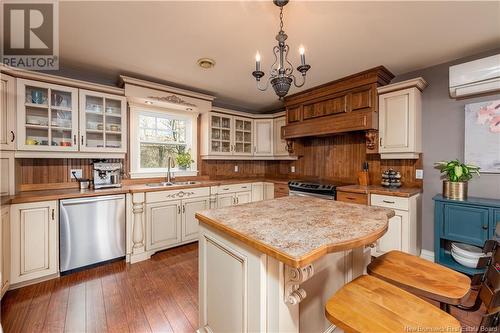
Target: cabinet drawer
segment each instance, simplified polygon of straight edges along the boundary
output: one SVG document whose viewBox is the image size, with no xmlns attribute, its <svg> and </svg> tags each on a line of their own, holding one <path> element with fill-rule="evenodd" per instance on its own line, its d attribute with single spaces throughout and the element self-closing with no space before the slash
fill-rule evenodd
<svg viewBox="0 0 500 333">
<path fill-rule="evenodd" d="M 219 194 L 232 193 L 246 191 L 251 191 L 252 183 L 246 183 L 244 184 L 236 184 L 226 185 L 222 185 L 218 187 L 217 192 Z"/>
<path fill-rule="evenodd" d="M 204 187 L 202 188 L 189 188 L 185 189 L 164 191 L 150 192 L 146 193 L 146 202 L 148 203 L 159 202 L 168 200 L 193 198 L 203 196 L 210 196 L 210 187 Z"/>
<path fill-rule="evenodd" d="M 372 194 L 371 197 L 371 205 L 374 206 L 384 207 L 388 208 L 408 211 L 409 207 L 409 199 L 407 198 L 403 198 L 399 197 L 382 195 Z"/>
<path fill-rule="evenodd" d="M 340 192 L 342 191 L 338 192 L 337 193 L 337 201 L 367 205 L 368 203 L 368 194 L 358 193 Z"/>
<path fill-rule="evenodd" d="M 442 236 L 448 239 L 476 245 L 482 247 L 488 238 L 489 228 L 489 208 L 475 207 L 453 204 L 445 204 L 443 214 L 443 225 Z"/>
</svg>

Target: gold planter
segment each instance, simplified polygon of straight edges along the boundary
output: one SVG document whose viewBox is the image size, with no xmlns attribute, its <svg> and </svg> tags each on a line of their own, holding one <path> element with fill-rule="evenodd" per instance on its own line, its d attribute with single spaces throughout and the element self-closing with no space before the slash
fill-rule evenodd
<svg viewBox="0 0 500 333">
<path fill-rule="evenodd" d="M 445 180 L 443 182 L 443 197 L 455 200 L 464 200 L 467 198 L 468 184 L 467 182 L 452 182 Z"/>
</svg>

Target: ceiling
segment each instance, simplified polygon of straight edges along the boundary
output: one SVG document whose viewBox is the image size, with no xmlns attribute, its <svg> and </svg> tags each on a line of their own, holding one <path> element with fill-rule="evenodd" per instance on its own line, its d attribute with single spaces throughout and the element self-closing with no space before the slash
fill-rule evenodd
<svg viewBox="0 0 500 333">
<path fill-rule="evenodd" d="M 235 1 L 217 2 L 209 1 L 105 2 L 99 1 L 75 2 L 60 2 L 60 55 L 62 72 L 75 73 L 97 81 L 117 83 L 119 73 L 149 79 L 215 95 L 217 104 L 255 112 L 263 112 L 279 108 L 281 105 L 271 88 L 265 92 L 257 91 L 251 72 L 255 69 L 254 56 L 258 49 L 262 55 L 262 66 L 266 71 L 271 64 L 272 48 L 275 43 L 274 37 L 278 30 L 278 8 L 269 1 Z M 299 60 L 298 48 L 301 44 L 305 45 L 307 62 L 313 66 L 308 73 L 306 86 L 290 89 L 292 93 L 379 65 L 384 65 L 396 75 L 496 48 L 500 43 L 500 2 L 340 2 L 292 1 L 284 9 L 285 31 L 289 36 L 292 63 L 297 67 Z M 210 70 L 201 69 L 195 62 L 202 57 L 215 58 L 216 66 Z"/>
</svg>

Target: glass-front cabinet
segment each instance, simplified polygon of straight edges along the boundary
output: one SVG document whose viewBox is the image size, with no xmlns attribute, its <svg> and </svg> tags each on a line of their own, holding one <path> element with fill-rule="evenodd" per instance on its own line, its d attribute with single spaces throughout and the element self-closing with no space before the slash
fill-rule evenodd
<svg viewBox="0 0 500 333">
<path fill-rule="evenodd" d="M 126 128 L 127 124 L 126 119 L 126 101 L 124 97 L 80 89 L 80 150 L 88 152 L 126 152 Z"/>
<path fill-rule="evenodd" d="M 18 133 L 19 137 L 17 141 L 18 149 L 23 150 L 50 151 L 78 151 L 78 89 L 69 87 L 22 79 L 17 79 L 17 107 L 18 111 L 17 122 Z"/>
<path fill-rule="evenodd" d="M 232 155 L 232 144 L 231 140 L 232 136 L 232 117 L 219 114 L 210 114 L 210 135 L 209 149 L 212 154 L 223 155 Z"/>
<path fill-rule="evenodd" d="M 241 155 L 252 155 L 252 140 L 253 120 L 245 118 L 234 117 L 234 144 L 233 146 L 234 154 Z"/>
</svg>

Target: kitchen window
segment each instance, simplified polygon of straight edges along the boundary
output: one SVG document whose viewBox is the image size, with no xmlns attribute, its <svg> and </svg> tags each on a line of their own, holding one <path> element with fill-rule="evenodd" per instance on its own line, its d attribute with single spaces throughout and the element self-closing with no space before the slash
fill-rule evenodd
<svg viewBox="0 0 500 333">
<path fill-rule="evenodd" d="M 158 177 L 166 176 L 168 158 L 169 156 L 173 158 L 175 165 L 172 169 L 176 175 L 196 175 L 196 153 L 197 114 L 175 110 L 158 109 L 150 110 L 143 108 L 131 108 L 131 178 Z M 182 159 L 185 161 L 193 161 L 189 167 L 179 165 Z"/>
</svg>

